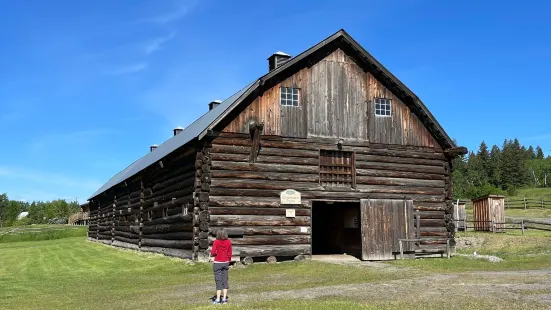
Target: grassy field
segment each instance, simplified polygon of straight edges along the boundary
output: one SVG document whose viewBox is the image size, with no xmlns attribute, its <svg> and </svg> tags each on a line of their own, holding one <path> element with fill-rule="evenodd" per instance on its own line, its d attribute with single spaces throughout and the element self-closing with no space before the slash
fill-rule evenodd
<svg viewBox="0 0 551 310">
<path fill-rule="evenodd" d="M 30 225 L 28 226 L 0 228 L 0 243 L 31 241 L 51 240 L 73 237 L 82 237 L 86 236 L 87 228 L 84 226 L 56 225 Z"/>
<path fill-rule="evenodd" d="M 528 189 L 520 189 L 517 196 L 515 197 L 522 199 L 524 196 L 532 198 L 538 198 L 542 197 L 551 198 L 551 188 L 530 188 Z"/>
<path fill-rule="evenodd" d="M 230 298 L 233 303 L 224 307 L 233 309 L 441 309 L 443 304 L 452 309 L 529 309 L 549 307 L 544 297 L 551 296 L 551 285 L 548 280 L 551 274 L 551 234 L 529 232 L 526 236 L 512 235 L 466 233 L 465 236 L 481 238 L 485 241 L 479 248 L 462 251 L 469 254 L 475 249 L 481 254 L 497 255 L 506 260 L 500 264 L 461 257 L 394 261 L 387 263 L 334 264 L 311 261 L 274 264 L 257 264 L 247 267 L 234 268 L 230 272 Z M 54 240 L 1 243 L 0 251 L 0 309 L 211 309 L 207 299 L 213 294 L 212 270 L 210 264 L 190 264 L 178 259 L 112 248 L 104 245 L 86 241 L 82 236 Z M 489 271 L 494 273 L 479 275 Z"/>
</svg>

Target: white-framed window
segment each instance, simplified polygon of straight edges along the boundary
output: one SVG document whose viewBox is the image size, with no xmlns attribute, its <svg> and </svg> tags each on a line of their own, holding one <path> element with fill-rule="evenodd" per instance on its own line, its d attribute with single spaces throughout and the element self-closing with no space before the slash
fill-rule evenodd
<svg viewBox="0 0 551 310">
<path fill-rule="evenodd" d="M 376 98 L 375 101 L 375 115 L 377 116 L 381 116 L 390 117 L 391 115 L 391 99 L 381 98 Z"/>
<path fill-rule="evenodd" d="M 299 88 L 281 87 L 281 91 L 280 100 L 282 106 L 291 106 L 298 107 L 299 105 Z"/>
</svg>

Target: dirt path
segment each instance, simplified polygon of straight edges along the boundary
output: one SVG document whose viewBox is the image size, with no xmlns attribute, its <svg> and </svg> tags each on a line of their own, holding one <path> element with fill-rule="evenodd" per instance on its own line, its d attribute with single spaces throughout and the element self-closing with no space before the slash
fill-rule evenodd
<svg viewBox="0 0 551 310">
<path fill-rule="evenodd" d="M 454 300 L 463 301 L 467 298 L 473 300 L 511 300 L 529 303 L 541 303 L 544 308 L 551 309 L 551 270 L 539 270 L 537 271 L 481 272 L 477 272 L 457 274 L 440 274 L 417 278 L 397 280 L 380 283 L 371 283 L 325 286 L 305 289 L 248 294 L 236 294 L 231 297 L 235 300 L 244 301 L 286 299 L 312 299 L 329 296 L 335 296 L 351 298 L 359 297 L 364 300 L 385 301 L 408 300 L 415 303 L 449 303 Z"/>
</svg>

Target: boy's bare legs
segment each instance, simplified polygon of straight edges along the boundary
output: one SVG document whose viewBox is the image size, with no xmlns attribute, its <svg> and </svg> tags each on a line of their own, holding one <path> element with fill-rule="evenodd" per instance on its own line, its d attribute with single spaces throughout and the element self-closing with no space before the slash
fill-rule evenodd
<svg viewBox="0 0 551 310">
<path fill-rule="evenodd" d="M 217 290 L 216 292 L 217 296 L 216 300 L 219 301 L 220 301 L 221 293 L 222 291 L 221 290 Z"/>
<path fill-rule="evenodd" d="M 227 295 L 228 289 L 223 289 L 223 299 L 226 300 L 227 299 Z"/>
</svg>

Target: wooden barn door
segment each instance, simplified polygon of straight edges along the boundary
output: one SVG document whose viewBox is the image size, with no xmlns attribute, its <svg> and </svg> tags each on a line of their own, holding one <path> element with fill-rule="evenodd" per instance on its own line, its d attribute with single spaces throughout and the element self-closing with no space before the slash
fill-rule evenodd
<svg viewBox="0 0 551 310">
<path fill-rule="evenodd" d="M 368 199 L 361 199 L 361 220 L 362 242 L 362 260 L 389 260 L 394 259 L 394 255 L 399 254 L 399 239 L 414 238 L 414 223 L 413 200 Z M 404 243 L 404 252 L 411 251 L 413 245 L 409 242 Z"/>
</svg>

